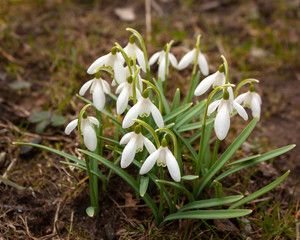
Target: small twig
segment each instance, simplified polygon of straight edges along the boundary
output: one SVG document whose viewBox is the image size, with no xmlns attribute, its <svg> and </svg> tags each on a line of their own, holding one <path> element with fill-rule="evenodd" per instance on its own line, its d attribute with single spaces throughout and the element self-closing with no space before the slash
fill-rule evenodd
<svg viewBox="0 0 300 240">
<path fill-rule="evenodd" d="M 70 238 L 71 231 L 74 219 L 74 210 L 72 210 L 71 213 L 70 221 L 70 225 L 68 233 L 68 235 L 67 239 L 69 240 Z"/>
<path fill-rule="evenodd" d="M 146 29 L 146 39 L 147 45 L 150 43 L 151 39 L 151 1 L 153 0 L 145 0 L 145 11 L 146 15 L 145 13 Z"/>
</svg>

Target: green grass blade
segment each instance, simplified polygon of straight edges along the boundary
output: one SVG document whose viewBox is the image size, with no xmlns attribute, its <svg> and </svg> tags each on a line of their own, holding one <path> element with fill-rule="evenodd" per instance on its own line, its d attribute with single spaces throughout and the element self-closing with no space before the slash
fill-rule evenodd
<svg viewBox="0 0 300 240">
<path fill-rule="evenodd" d="M 80 149 L 79 151 L 95 159 L 96 159 L 107 167 L 111 169 L 118 175 L 122 178 L 137 192 L 139 192 L 139 185 L 137 181 L 125 171 L 116 165 L 104 158 L 94 153 L 84 150 Z M 145 194 L 143 198 L 143 199 L 148 206 L 152 212 L 156 221 L 158 221 L 158 211 L 157 207 L 154 203 L 150 196 L 146 193 Z"/>
<path fill-rule="evenodd" d="M 66 158 L 83 166 L 87 166 L 86 165 L 84 161 L 77 158 L 72 155 L 66 153 L 55 149 L 50 147 L 45 146 L 40 144 L 31 143 L 21 142 L 13 142 L 14 145 L 23 145 L 30 146 L 38 148 L 54 153 L 58 155 Z"/>
<path fill-rule="evenodd" d="M 245 196 L 241 195 L 237 195 L 233 196 L 229 196 L 221 198 L 217 198 L 202 200 L 197 201 L 186 204 L 182 206 L 179 211 L 183 211 L 193 209 L 200 208 L 204 208 L 221 206 L 223 205 L 232 203 L 237 201 L 243 198 Z"/>
<path fill-rule="evenodd" d="M 149 176 L 145 175 L 147 176 L 141 176 L 140 181 L 140 185 L 139 192 L 141 197 L 143 197 L 145 194 L 147 190 L 149 183 Z"/>
<path fill-rule="evenodd" d="M 105 141 L 106 141 L 117 146 L 123 146 L 118 142 L 120 141 L 116 141 L 116 140 L 101 136 L 97 136 L 97 138 L 102 140 Z"/>
<path fill-rule="evenodd" d="M 162 102 L 163 107 L 167 115 L 170 111 L 170 108 L 167 101 L 162 88 L 162 84 L 159 84 L 162 82 L 158 82 L 161 80 L 155 81 L 155 79 L 153 79 L 154 82 L 160 94 Z"/>
<path fill-rule="evenodd" d="M 290 170 L 289 170 L 279 178 L 274 181 L 266 186 L 253 193 L 252 194 L 237 202 L 230 206 L 229 209 L 233 209 L 238 207 L 261 196 L 262 195 L 272 190 L 273 189 L 281 183 L 286 179 L 290 172 Z"/>
<path fill-rule="evenodd" d="M 180 101 L 180 90 L 181 89 L 177 88 L 175 93 L 174 96 L 172 103 L 171 109 L 170 110 L 171 112 L 175 109 L 179 107 Z"/>
<path fill-rule="evenodd" d="M 192 130 L 197 129 L 201 129 L 202 127 L 202 122 L 196 122 L 194 123 L 186 124 L 182 126 L 179 129 L 178 127 L 178 132 L 183 132 Z M 211 118 L 206 121 L 206 125 L 208 125 L 212 123 L 213 121 L 214 123 L 214 118 Z"/>
<path fill-rule="evenodd" d="M 258 155 L 254 155 L 249 157 L 243 158 L 238 160 L 225 165 L 224 168 L 225 168 L 235 165 L 249 161 L 255 159 L 260 156 L 262 155 L 260 154 L 256 154 Z"/>
<path fill-rule="evenodd" d="M 183 212 L 179 212 L 172 214 L 168 215 L 165 219 L 164 217 L 163 223 L 167 221 L 181 219 L 224 219 L 241 217 L 249 214 L 253 211 L 252 210 L 244 209 L 228 209 L 224 210 L 198 210 Z"/>
<path fill-rule="evenodd" d="M 70 162 L 62 161 L 59 162 L 66 165 L 68 165 L 78 168 L 82 170 L 86 170 L 85 171 L 87 170 L 85 166 Z"/>
<path fill-rule="evenodd" d="M 187 140 L 179 133 L 178 132 L 177 130 L 173 129 L 173 131 L 179 139 L 188 149 L 192 155 L 194 159 L 197 159 L 198 158 L 197 154 L 195 150 Z"/>
<path fill-rule="evenodd" d="M 191 100 L 193 95 L 194 96 L 195 89 L 196 89 L 199 83 L 200 79 L 200 71 L 198 71 L 194 77 L 194 80 L 191 79 L 190 82 L 191 85 L 192 83 L 192 86 L 190 86 L 190 93 L 187 94 L 184 99 L 183 103 L 186 103 L 188 100 L 188 96 L 190 95 L 191 97 L 190 98 Z"/>
<path fill-rule="evenodd" d="M 201 192 L 208 183 L 214 176 L 218 171 L 222 169 L 222 168 L 231 157 L 247 138 L 253 130 L 257 123 L 259 118 L 255 117 L 248 125 L 234 141 L 227 149 L 222 155 L 213 165 L 203 177 L 200 182 L 199 187 L 196 194 L 196 199 L 200 194 Z"/>
<path fill-rule="evenodd" d="M 16 183 L 11 181 L 11 180 L 4 178 L 1 176 L 0 177 L 0 183 L 3 182 L 6 184 L 19 190 L 25 190 L 26 188 L 17 184 Z"/>
<path fill-rule="evenodd" d="M 273 150 L 267 153 L 261 155 L 257 155 L 255 158 L 242 163 L 224 172 L 218 176 L 215 180 L 220 180 L 235 172 L 239 171 L 244 168 L 252 166 L 256 164 L 264 161 L 269 160 L 285 153 L 289 151 L 295 147 L 295 144 L 293 144 L 277 149 Z"/>
<path fill-rule="evenodd" d="M 185 193 L 188 197 L 190 201 L 193 201 L 193 196 L 191 192 L 182 185 L 179 183 L 177 183 L 169 181 L 157 179 L 156 182 L 162 184 L 168 185 L 181 191 Z"/>
<path fill-rule="evenodd" d="M 164 122 L 167 122 L 173 119 L 187 110 L 191 107 L 193 103 L 189 103 L 187 104 L 186 104 L 182 106 L 181 106 L 164 116 Z"/>
</svg>

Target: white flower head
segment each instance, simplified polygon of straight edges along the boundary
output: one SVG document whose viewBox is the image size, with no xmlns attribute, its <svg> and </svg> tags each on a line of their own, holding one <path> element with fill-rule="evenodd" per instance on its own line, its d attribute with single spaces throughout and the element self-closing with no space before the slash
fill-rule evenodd
<svg viewBox="0 0 300 240">
<path fill-rule="evenodd" d="M 158 70 L 158 77 L 161 78 L 161 81 L 165 81 L 165 74 L 169 75 L 168 74 L 170 62 L 174 68 L 177 68 L 178 63 L 176 58 L 173 54 L 169 52 L 168 55 L 168 60 L 169 58 L 167 69 L 167 73 L 165 72 L 166 70 L 166 51 L 164 50 L 157 52 L 151 56 L 151 57 L 149 60 L 149 64 L 150 66 L 154 64 L 156 62 L 158 62 L 159 65 Z"/>
<path fill-rule="evenodd" d="M 178 70 L 181 70 L 187 67 L 189 64 L 194 63 L 195 59 L 196 60 L 203 75 L 206 76 L 208 75 L 209 71 L 209 69 L 207 61 L 204 55 L 199 50 L 197 61 L 196 58 L 197 51 L 195 47 L 194 49 L 189 52 L 183 56 L 178 65 Z"/>
<path fill-rule="evenodd" d="M 199 96 L 203 94 L 212 86 L 215 88 L 217 87 L 225 84 L 226 78 L 225 74 L 224 69 L 221 64 L 221 67 L 220 65 L 219 70 L 213 74 L 210 75 L 203 79 L 200 83 L 195 90 L 194 94 L 195 96 Z"/>
<path fill-rule="evenodd" d="M 111 52 L 101 57 L 94 61 L 88 69 L 87 72 L 89 74 L 94 74 L 99 70 L 97 69 L 103 66 L 110 67 L 114 70 L 114 77 L 118 84 L 120 84 L 126 81 L 125 73 L 125 69 L 123 65 L 125 60 L 124 59 L 121 53 L 117 52 L 117 50 L 115 46 L 114 48 L 112 48 Z"/>
<path fill-rule="evenodd" d="M 242 104 L 243 102 L 243 106 L 246 107 L 251 108 L 252 114 L 253 117 L 257 117 L 260 118 L 261 110 L 261 106 L 262 102 L 261 98 L 258 93 L 256 93 L 253 85 L 252 84 L 249 91 L 238 96 L 235 100 L 237 103 Z"/>
<path fill-rule="evenodd" d="M 127 55 L 129 57 L 133 58 L 135 55 L 135 57 L 137 60 L 143 71 L 146 72 L 146 67 L 144 55 L 143 51 L 136 45 L 135 41 L 135 37 L 136 36 L 132 35 L 131 36 L 128 43 L 124 49 L 124 51 Z"/>
<path fill-rule="evenodd" d="M 149 91 L 145 90 L 142 96 L 140 96 L 137 102 L 127 113 L 123 120 L 122 126 L 123 128 L 127 128 L 133 125 L 134 123 L 135 122 L 131 119 L 136 119 L 138 116 L 143 117 L 148 117 L 151 113 L 155 122 L 159 128 L 163 128 L 164 124 L 164 122 L 161 114 L 157 107 L 152 103 L 148 97 L 148 92 Z"/>
<path fill-rule="evenodd" d="M 95 106 L 99 111 L 103 109 L 104 108 L 106 99 L 105 98 L 105 93 L 108 94 L 110 93 L 110 87 L 108 83 L 104 80 L 100 78 L 95 78 L 91 80 L 90 80 L 84 84 L 81 88 L 79 92 L 79 95 L 83 96 L 90 87 L 90 93 L 92 93 L 93 97 L 93 102 Z"/>
<path fill-rule="evenodd" d="M 97 146 L 97 137 L 94 129 L 91 124 L 95 124 L 98 128 L 99 124 L 99 121 L 94 117 L 90 117 L 85 114 L 87 113 L 84 113 L 82 118 L 81 121 L 81 131 L 83 136 L 83 140 L 86 147 L 91 151 L 95 151 Z M 78 119 L 75 119 L 68 124 L 65 129 L 65 134 L 69 135 L 77 126 L 78 124 Z"/>
<path fill-rule="evenodd" d="M 132 76 L 128 77 L 127 82 L 121 83 L 116 90 L 116 93 L 119 94 L 116 104 L 117 108 L 117 114 L 122 114 L 125 110 L 128 104 L 129 99 L 133 99 L 133 95 Z M 137 99 L 139 99 L 141 95 L 137 87 L 136 89 L 136 95 Z"/>
<path fill-rule="evenodd" d="M 141 134 L 141 129 L 140 125 L 137 125 L 134 132 L 130 132 L 124 135 L 120 141 L 120 144 L 126 144 L 126 145 L 123 151 L 120 164 L 122 168 L 125 168 L 129 166 L 132 162 L 136 153 L 141 152 L 143 149 L 144 144 L 146 148 L 150 154 L 154 152 L 156 149 L 152 142 Z"/>
<path fill-rule="evenodd" d="M 164 138 L 162 141 L 162 145 L 147 158 L 143 164 L 140 170 L 140 174 L 145 174 L 151 170 L 156 162 L 158 166 L 166 167 L 167 166 L 169 172 L 174 181 L 179 182 L 180 182 L 181 178 L 181 175 L 179 166 L 177 161 L 171 151 L 168 149 L 166 140 Z"/>
<path fill-rule="evenodd" d="M 244 108 L 230 97 L 228 91 L 225 91 L 221 100 L 218 100 L 211 103 L 208 108 L 207 114 L 208 116 L 217 109 L 217 114 L 215 119 L 214 126 L 215 132 L 219 140 L 223 140 L 226 137 L 230 127 L 230 118 L 233 114 L 233 110 L 236 109 L 238 113 L 245 121 L 248 120 L 248 116 Z"/>
</svg>

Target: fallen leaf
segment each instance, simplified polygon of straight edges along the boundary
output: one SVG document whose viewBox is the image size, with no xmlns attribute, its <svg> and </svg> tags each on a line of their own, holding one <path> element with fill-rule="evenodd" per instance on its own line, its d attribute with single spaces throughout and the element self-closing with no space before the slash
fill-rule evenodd
<svg viewBox="0 0 300 240">
<path fill-rule="evenodd" d="M 134 21 L 136 18 L 134 11 L 135 10 L 131 7 L 126 7 L 124 8 L 116 8 L 114 11 L 115 13 L 121 20 L 126 21 Z"/>
</svg>

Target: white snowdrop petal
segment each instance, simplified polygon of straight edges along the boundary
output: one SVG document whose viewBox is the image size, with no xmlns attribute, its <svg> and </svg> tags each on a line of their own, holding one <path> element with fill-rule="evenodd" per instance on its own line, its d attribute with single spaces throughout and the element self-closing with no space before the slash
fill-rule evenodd
<svg viewBox="0 0 300 240">
<path fill-rule="evenodd" d="M 118 115 L 122 114 L 125 110 L 128 104 L 129 93 L 127 87 L 124 87 L 122 90 L 122 91 L 119 96 L 116 103 L 117 109 L 117 113 Z"/>
<path fill-rule="evenodd" d="M 95 84 L 95 87 L 93 93 L 93 102 L 95 106 L 99 111 L 103 109 L 105 105 L 105 95 L 102 88 L 101 87 L 100 83 L 96 83 L 98 84 Z"/>
<path fill-rule="evenodd" d="M 132 137 L 129 142 L 124 149 L 122 155 L 120 163 L 121 167 L 121 168 L 125 168 L 129 166 L 132 162 L 136 153 L 136 138 L 134 137 Z"/>
<path fill-rule="evenodd" d="M 223 106 L 219 111 L 216 116 L 214 126 L 215 132 L 219 140 L 221 140 L 225 139 L 230 127 L 230 116 L 229 111 L 227 105 L 224 104 Z"/>
<path fill-rule="evenodd" d="M 121 144 L 127 144 L 131 138 L 133 134 L 136 134 L 134 132 L 131 132 L 127 133 L 121 138 L 120 143 Z"/>
<path fill-rule="evenodd" d="M 123 128 L 127 128 L 133 125 L 134 124 L 134 120 L 133 122 L 132 119 L 136 119 L 138 116 L 140 110 L 141 102 L 142 101 L 138 101 L 127 113 L 123 120 L 122 126 Z"/>
<path fill-rule="evenodd" d="M 242 104 L 242 103 L 245 99 L 248 93 L 244 93 L 240 95 L 235 99 L 235 101 L 236 103 L 241 104 Z"/>
<path fill-rule="evenodd" d="M 149 66 L 153 65 L 158 59 L 161 53 L 161 51 L 157 52 L 151 56 L 151 58 L 149 60 Z"/>
<path fill-rule="evenodd" d="M 177 68 L 179 70 L 181 70 L 185 68 L 191 63 L 193 62 L 194 59 L 195 61 L 195 49 L 193 49 L 183 56 L 183 57 L 180 61 Z"/>
<path fill-rule="evenodd" d="M 153 118 L 155 122 L 159 128 L 163 128 L 164 124 L 164 122 L 161 114 L 157 107 L 152 103 L 150 105 L 150 110 L 152 114 Z"/>
<path fill-rule="evenodd" d="M 217 100 L 213 102 L 209 105 L 207 113 L 207 116 L 210 116 L 212 112 L 214 112 L 219 105 L 221 100 Z"/>
<path fill-rule="evenodd" d="M 179 182 L 180 182 L 181 178 L 181 175 L 179 166 L 177 161 L 169 149 L 166 149 L 166 162 L 168 170 L 170 174 L 174 181 Z"/>
<path fill-rule="evenodd" d="M 139 173 L 142 174 L 144 174 L 150 171 L 153 167 L 159 155 L 161 149 L 159 147 L 159 149 L 155 151 L 151 154 L 148 157 L 143 164 L 141 168 Z"/>
<path fill-rule="evenodd" d="M 139 90 L 138 89 L 137 87 L 136 89 L 136 97 L 138 100 L 141 96 L 141 94 Z"/>
<path fill-rule="evenodd" d="M 209 72 L 209 69 L 207 61 L 204 55 L 200 52 L 199 51 L 198 60 L 199 67 L 201 71 L 204 76 L 207 76 Z"/>
<path fill-rule="evenodd" d="M 176 58 L 173 54 L 169 52 L 168 55 L 169 60 L 171 64 L 174 68 L 177 68 L 178 66 L 178 62 Z"/>
<path fill-rule="evenodd" d="M 215 72 L 214 74 L 210 75 L 202 80 L 195 90 L 194 94 L 195 96 L 199 96 L 205 93 L 212 85 L 214 81 L 216 74 Z"/>
<path fill-rule="evenodd" d="M 156 149 L 153 143 L 147 138 L 143 136 L 142 137 L 143 141 L 145 146 L 147 150 L 150 154 L 154 152 Z"/>
<path fill-rule="evenodd" d="M 166 71 L 165 58 L 163 58 L 159 65 L 158 72 L 158 76 L 161 80 L 163 83 L 165 80 L 165 76 L 166 72 L 164 71 Z"/>
<path fill-rule="evenodd" d="M 97 138 L 96 134 L 94 130 L 90 125 L 91 124 L 86 123 L 83 128 L 82 130 L 85 146 L 91 151 L 95 151 L 97 146 Z"/>
<path fill-rule="evenodd" d="M 119 94 L 122 90 L 124 86 L 126 83 L 126 82 L 122 83 L 117 87 L 117 88 L 115 92 L 117 94 Z"/>
<path fill-rule="evenodd" d="M 110 92 L 110 85 L 108 84 L 109 83 L 104 80 L 102 78 L 101 81 L 103 87 L 103 91 L 107 94 L 111 93 Z"/>
<path fill-rule="evenodd" d="M 126 72 L 122 62 L 117 60 L 115 61 L 114 62 L 114 66 L 113 66 L 115 78 L 118 84 L 120 84 L 124 82 L 126 82 Z"/>
<path fill-rule="evenodd" d="M 80 87 L 79 95 L 83 96 L 87 90 L 91 85 L 93 83 L 93 79 L 88 81 L 83 85 L 82 85 L 81 89 Z"/>
<path fill-rule="evenodd" d="M 89 74 L 95 74 L 97 71 L 96 72 L 97 68 L 98 68 L 102 66 L 103 66 L 106 61 L 108 57 L 108 53 L 107 55 L 105 55 L 101 57 L 94 61 L 88 69 L 87 72 Z"/>
<path fill-rule="evenodd" d="M 138 47 L 136 50 L 136 57 L 139 64 L 144 72 L 146 72 L 146 66 L 145 61 L 144 54 Z"/>
<path fill-rule="evenodd" d="M 65 130 L 65 134 L 69 135 L 77 126 L 78 124 L 78 119 L 74 119 L 76 120 L 72 120 L 66 127 Z"/>
<path fill-rule="evenodd" d="M 233 102 L 233 106 L 237 111 L 240 116 L 246 121 L 248 120 L 248 117 L 247 113 L 243 107 L 239 104 L 234 101 Z"/>
<path fill-rule="evenodd" d="M 99 123 L 98 119 L 92 116 L 90 116 L 87 118 L 91 121 L 90 122 L 94 124 L 98 127 L 99 127 Z"/>
<path fill-rule="evenodd" d="M 252 116 L 254 117 L 258 117 L 260 119 L 261 110 L 261 106 L 260 99 L 254 96 L 253 97 L 251 103 Z"/>
<path fill-rule="evenodd" d="M 257 98 L 260 104 L 262 104 L 262 101 L 260 95 L 258 93 L 254 92 L 253 94 L 255 95 L 253 97 Z"/>
</svg>

